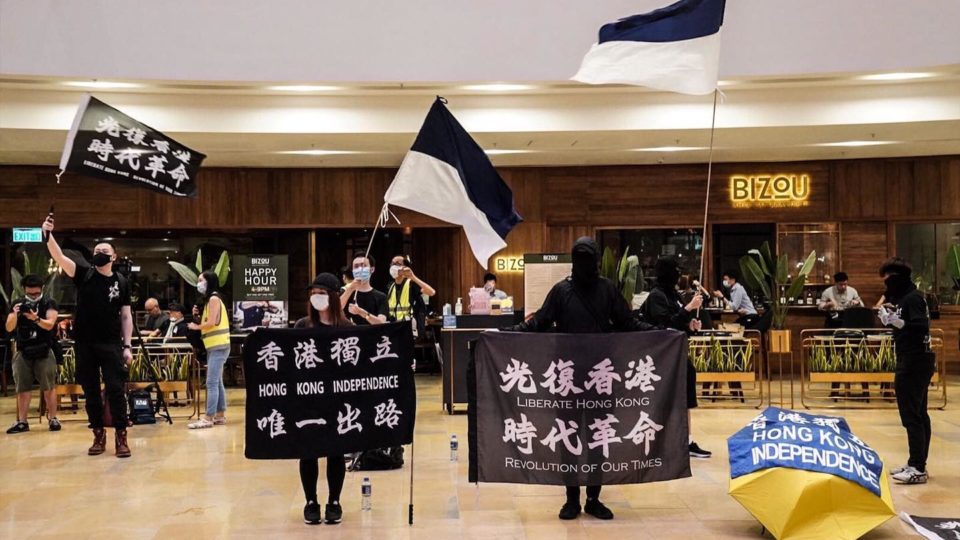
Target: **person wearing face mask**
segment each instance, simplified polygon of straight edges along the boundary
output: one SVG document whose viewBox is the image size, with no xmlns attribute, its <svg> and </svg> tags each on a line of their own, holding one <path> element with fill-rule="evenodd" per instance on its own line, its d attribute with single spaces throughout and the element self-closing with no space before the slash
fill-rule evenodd
<svg viewBox="0 0 960 540">
<path fill-rule="evenodd" d="M 145 337 L 157 337 L 165 334 L 170 322 L 170 317 L 161 310 L 158 301 L 154 298 L 148 298 L 145 302 L 144 307 L 147 312 L 148 316 L 143 327 L 140 331 L 140 334 Z"/>
<path fill-rule="evenodd" d="M 225 425 L 226 392 L 223 380 L 223 369 L 230 352 L 230 323 L 224 303 L 219 293 L 219 280 L 216 273 L 206 270 L 198 277 L 197 288 L 203 305 L 200 323 L 188 323 L 188 330 L 200 331 L 207 358 L 206 383 L 207 394 L 205 415 L 195 422 L 188 424 L 188 429 L 199 429 L 210 428 L 216 425 Z"/>
<path fill-rule="evenodd" d="M 320 273 L 309 287 L 309 294 L 308 316 L 301 318 L 295 323 L 294 328 L 336 327 L 353 326 L 352 322 L 344 315 L 339 296 L 340 283 L 334 275 L 329 273 Z M 340 523 L 342 519 L 342 508 L 339 501 L 345 479 L 346 467 L 344 456 L 340 455 L 327 456 L 326 471 L 328 498 L 325 507 L 325 523 L 330 524 Z M 303 513 L 305 523 L 312 525 L 321 523 L 320 507 L 318 503 L 317 486 L 319 475 L 319 459 L 301 459 L 299 463 L 300 478 L 306 500 Z"/>
<path fill-rule="evenodd" d="M 935 357 L 930 346 L 930 323 L 928 306 L 925 298 L 911 280 L 912 267 L 903 258 L 894 257 L 884 263 L 878 272 L 884 279 L 885 288 L 884 295 L 886 303 L 878 309 L 879 319 L 884 326 L 892 329 L 896 362 L 894 386 L 901 423 L 907 432 L 909 458 L 906 465 L 890 471 L 894 479 L 903 484 L 923 484 L 929 479 L 926 465 L 931 438 L 931 422 L 927 411 L 928 389 L 935 367 Z"/>
<path fill-rule="evenodd" d="M 698 312 L 703 302 L 703 297 L 699 294 L 693 295 L 685 305 L 681 299 L 678 285 L 681 275 L 676 259 L 662 258 L 655 264 L 656 283 L 642 306 L 643 317 L 646 322 L 692 334 L 701 331 L 702 323 L 698 316 Z M 712 453 L 699 447 L 692 437 L 692 415 L 690 411 L 698 406 L 696 394 L 696 371 L 688 356 L 687 367 L 687 392 L 686 399 L 689 420 L 688 425 L 691 431 L 688 443 L 690 457 L 701 458 L 710 458 Z"/>
<path fill-rule="evenodd" d="M 508 294 L 502 291 L 497 288 L 497 278 L 495 274 L 491 273 L 487 273 L 484 277 L 484 290 L 489 294 L 491 299 L 497 299 L 502 300 L 507 298 Z"/>
<path fill-rule="evenodd" d="M 17 397 L 17 422 L 5 433 L 14 434 L 29 431 L 28 414 L 34 378 L 39 382 L 42 398 L 46 401 L 48 412 L 48 427 L 50 431 L 60 431 L 61 425 L 56 415 L 58 401 L 55 388 L 57 373 L 57 364 L 51 345 L 58 315 L 57 303 L 43 295 L 44 280 L 33 274 L 28 274 L 21 279 L 21 286 L 24 291 L 24 298 L 14 300 L 11 312 L 7 316 L 5 330 L 15 338 L 17 349 L 12 365 Z"/>
<path fill-rule="evenodd" d="M 112 269 L 117 253 L 112 244 L 105 242 L 95 245 L 92 266 L 83 260 L 75 261 L 65 255 L 54 237 L 54 219 L 48 216 L 42 226 L 47 236 L 46 245 L 51 256 L 60 266 L 64 274 L 72 279 L 77 289 L 76 310 L 74 324 L 77 380 L 83 388 L 89 425 L 93 432 L 94 442 L 88 450 L 88 455 L 104 454 L 106 445 L 106 434 L 103 422 L 103 401 L 101 395 L 101 373 L 115 431 L 115 455 L 121 459 L 131 456 L 127 438 L 127 407 L 124 391 L 129 365 L 132 361 L 131 345 L 133 326 L 128 280 Z"/>
<path fill-rule="evenodd" d="M 505 329 L 510 331 L 531 332 L 546 332 L 554 330 L 561 333 L 598 333 L 651 330 L 657 327 L 638 320 L 631 311 L 630 307 L 614 283 L 599 275 L 600 250 L 596 241 L 589 237 L 582 237 L 575 242 L 572 249 L 572 275 L 554 285 L 545 299 L 541 308 L 521 324 Z M 606 520 L 613 519 L 613 513 L 599 499 L 602 486 L 588 486 L 586 490 L 586 506 L 580 507 L 580 486 L 566 486 L 567 501 L 560 510 L 559 518 L 563 520 L 573 520 L 583 511 L 599 519 Z"/>
<path fill-rule="evenodd" d="M 373 325 L 386 323 L 389 311 L 387 296 L 371 286 L 370 281 L 375 269 L 374 259 L 363 254 L 359 254 L 354 259 L 352 265 L 353 280 L 345 287 L 341 297 L 341 305 L 345 306 L 350 320 L 357 325 Z"/>
<path fill-rule="evenodd" d="M 389 319 L 393 322 L 411 320 L 415 321 L 414 335 L 418 335 L 416 329 L 423 326 L 423 319 L 426 314 L 426 307 L 422 295 L 433 297 L 437 291 L 431 286 L 416 276 L 411 267 L 410 259 L 402 255 L 397 255 L 391 260 L 390 275 L 393 280 L 388 289 L 387 294 Z"/>
<path fill-rule="evenodd" d="M 739 272 L 729 269 L 723 273 L 722 280 L 723 287 L 729 292 L 729 300 L 726 299 L 721 291 L 714 291 L 714 296 L 723 300 L 724 304 L 740 317 L 735 321 L 747 328 L 751 328 L 755 324 L 758 319 L 757 311 L 745 288 L 739 282 Z"/>
</svg>

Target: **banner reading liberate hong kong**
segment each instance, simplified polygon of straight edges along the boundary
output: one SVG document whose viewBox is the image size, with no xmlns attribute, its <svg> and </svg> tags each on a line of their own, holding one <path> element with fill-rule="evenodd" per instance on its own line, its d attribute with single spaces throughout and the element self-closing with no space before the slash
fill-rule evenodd
<svg viewBox="0 0 960 540">
<path fill-rule="evenodd" d="M 482 334 L 475 347 L 470 406 L 470 481 L 566 485 L 629 484 L 690 477 L 686 399 L 686 336 L 678 331 L 659 331 L 587 335 L 490 332 Z"/>
<path fill-rule="evenodd" d="M 245 457 L 253 459 L 303 459 L 337 455 L 377 448 L 400 446 L 412 442 L 415 421 L 416 399 L 412 365 L 413 343 L 410 322 L 383 325 L 336 328 L 324 327 L 305 329 L 258 329 L 245 340 L 243 352 L 247 394 L 246 398 Z"/>
</svg>

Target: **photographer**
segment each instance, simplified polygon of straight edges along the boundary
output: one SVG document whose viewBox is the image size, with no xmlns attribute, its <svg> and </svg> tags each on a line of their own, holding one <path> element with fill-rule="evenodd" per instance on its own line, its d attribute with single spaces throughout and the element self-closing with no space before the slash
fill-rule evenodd
<svg viewBox="0 0 960 540">
<path fill-rule="evenodd" d="M 93 431 L 94 441 L 87 455 L 99 455 L 106 451 L 106 434 L 103 419 L 104 405 L 100 390 L 101 372 L 115 430 L 115 449 L 117 458 L 125 458 L 131 455 L 127 440 L 127 407 L 124 389 L 132 359 L 131 344 L 133 325 L 128 280 L 112 269 L 117 257 L 114 245 L 104 242 L 95 245 L 92 266 L 82 259 L 75 261 L 65 255 L 53 236 L 54 222 L 52 217 L 48 217 L 42 226 L 47 235 L 47 247 L 51 256 L 74 282 L 77 288 L 77 304 L 75 318 L 75 347 L 77 362 L 77 379 L 83 388 L 89 424 Z"/>
<path fill-rule="evenodd" d="M 43 281 L 38 275 L 28 274 L 22 278 L 21 285 L 24 290 L 25 297 L 14 301 L 12 309 L 7 317 L 5 328 L 15 338 L 17 345 L 17 352 L 13 360 L 13 371 L 17 395 L 17 422 L 7 430 L 7 435 L 29 431 L 28 415 L 32 386 L 34 379 L 38 381 L 42 396 L 46 401 L 48 412 L 48 425 L 50 431 L 60 431 L 61 425 L 56 415 L 57 409 L 57 399 L 55 388 L 57 373 L 57 365 L 51 346 L 52 335 L 58 318 L 57 305 L 53 300 L 43 297 Z"/>
</svg>

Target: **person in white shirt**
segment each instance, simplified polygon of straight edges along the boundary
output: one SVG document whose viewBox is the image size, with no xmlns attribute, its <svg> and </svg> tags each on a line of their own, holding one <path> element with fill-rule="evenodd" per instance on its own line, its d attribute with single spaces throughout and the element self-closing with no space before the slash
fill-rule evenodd
<svg viewBox="0 0 960 540">
<path fill-rule="evenodd" d="M 498 289 L 497 286 L 497 278 L 495 274 L 491 273 L 487 273 L 484 277 L 484 284 L 483 288 L 488 292 L 491 298 L 502 300 L 508 297 L 507 293 Z"/>
<path fill-rule="evenodd" d="M 864 305 L 856 289 L 848 285 L 848 277 L 846 273 L 842 272 L 838 272 L 833 276 L 835 284 L 823 291 L 818 306 L 821 311 L 842 311 L 851 307 L 860 307 Z"/>
</svg>

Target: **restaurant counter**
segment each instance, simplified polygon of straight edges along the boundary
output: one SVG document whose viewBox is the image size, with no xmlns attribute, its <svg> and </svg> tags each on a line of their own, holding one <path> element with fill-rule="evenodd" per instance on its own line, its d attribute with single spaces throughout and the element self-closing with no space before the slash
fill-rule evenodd
<svg viewBox="0 0 960 540">
<path fill-rule="evenodd" d="M 505 315 L 464 315 L 456 317 L 456 328 L 441 328 L 441 348 L 443 357 L 442 368 L 442 390 L 443 408 L 449 414 L 467 411 L 467 372 L 470 356 L 468 342 L 477 338 L 483 331 L 511 326 L 522 321 L 522 313 Z"/>
</svg>

